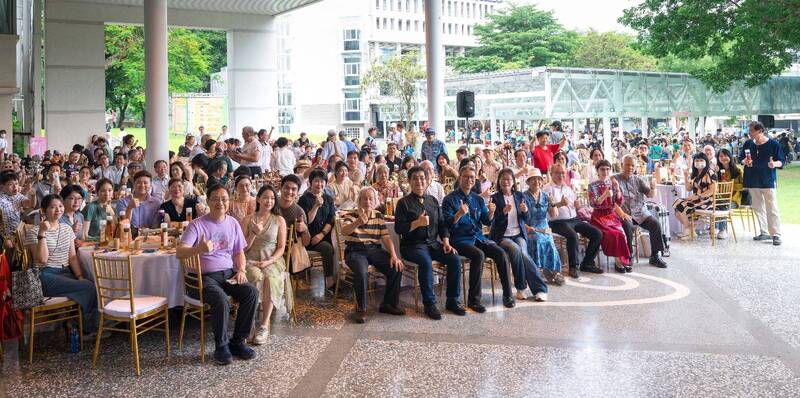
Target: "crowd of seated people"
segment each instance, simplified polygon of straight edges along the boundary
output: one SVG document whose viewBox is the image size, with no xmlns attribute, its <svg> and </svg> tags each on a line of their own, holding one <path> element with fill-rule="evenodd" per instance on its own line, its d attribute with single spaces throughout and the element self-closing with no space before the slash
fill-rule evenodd
<svg viewBox="0 0 800 398">
<path fill-rule="evenodd" d="M 601 274 L 599 254 L 614 258 L 616 272 L 632 272 L 637 228 L 649 234 L 649 264 L 665 269 L 664 225 L 652 208 L 657 184 L 684 184 L 687 195 L 669 204 L 683 227 L 682 240 L 695 228 L 692 213 L 712 209 L 718 182 L 733 182 L 732 207 L 752 205 L 760 225 L 756 239 L 781 244 L 775 192 L 775 171 L 785 159 L 780 145 L 755 121 L 741 146 L 706 141 L 701 152 L 685 131 L 670 140 L 633 137 L 614 141 L 613 153 L 604 154 L 594 136 L 579 135 L 570 139 L 557 123 L 548 130 L 506 134 L 506 142 L 473 149 L 458 148 L 452 161 L 433 129 L 417 132 L 391 130 L 383 142 L 372 128 L 363 146 L 332 130 L 318 149 L 303 133 L 296 142 L 286 136 L 272 138 L 272 131 L 242 128 L 242 142 L 235 138 L 188 135 L 178 151 L 165 159 L 146 153 L 129 134 L 113 149 L 106 138 L 94 136 L 87 148 L 77 144 L 64 160 L 56 151 L 24 162 L 15 154 L 3 159 L 0 179 L 3 247 L 12 248 L 16 230 L 23 228 L 24 245 L 32 253 L 32 264 L 40 267 L 44 295 L 64 295 L 77 301 L 83 310 L 85 332 L 93 333 L 98 323 L 95 287 L 81 272 L 75 248 L 102 242 L 107 224 L 124 224 L 139 230 L 158 227 L 162 222 L 187 224 L 176 253 L 179 258 L 199 256 L 215 337 L 217 362 L 230 363 L 233 356 L 249 360 L 255 355 L 246 343 L 265 344 L 269 337 L 271 316 L 277 306 L 289 308 L 293 296 L 285 250 L 287 241 L 302 247 L 323 266 L 325 292 L 333 295 L 340 280 L 335 232 L 342 234 L 345 264 L 353 275 L 354 321 L 366 322 L 369 265 L 386 276 L 385 294 L 378 311 L 395 315 L 405 314 L 399 299 L 401 277 L 407 264 L 415 266 L 425 315 L 435 320 L 442 318 L 433 287 L 435 263 L 445 270 L 445 310 L 459 316 L 487 311 L 481 301 L 483 272 L 489 259 L 500 280 L 503 306 L 513 308 L 517 300 L 547 301 L 549 285 L 563 286 L 566 274 L 577 279 L 581 272 Z M 233 336 L 228 337 L 229 295 L 239 303 Z M 707 226 L 719 229 L 717 239 L 725 239 L 725 223 Z M 462 302 L 462 273 L 467 275 L 466 302 Z M 422 153 L 407 138 L 418 134 Z M 260 299 L 261 319 L 255 319 Z"/>
</svg>

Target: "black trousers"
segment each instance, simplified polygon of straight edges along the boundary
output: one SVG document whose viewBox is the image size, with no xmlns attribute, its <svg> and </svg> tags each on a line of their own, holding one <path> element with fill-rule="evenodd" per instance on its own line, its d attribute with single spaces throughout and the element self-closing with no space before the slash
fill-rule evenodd
<svg viewBox="0 0 800 398">
<path fill-rule="evenodd" d="M 335 257 L 334 249 L 331 243 L 325 240 L 323 240 L 315 245 L 310 245 L 305 248 L 309 251 L 314 251 L 319 252 L 323 260 L 323 265 L 324 273 L 325 277 L 334 276 L 334 255 Z"/>
<path fill-rule="evenodd" d="M 241 343 L 250 333 L 254 322 L 258 301 L 259 290 L 250 283 L 240 284 L 231 284 L 226 281 L 233 277 L 235 273 L 233 269 L 203 274 L 203 300 L 211 307 L 211 321 L 217 348 L 225 346 L 229 343 L 228 330 L 228 324 L 230 317 L 230 303 L 227 296 L 232 297 L 239 305 L 232 338 L 229 340 L 235 343 Z M 186 292 L 190 297 L 199 298 L 196 290 L 190 290 Z"/>
<path fill-rule="evenodd" d="M 602 237 L 602 232 L 598 229 L 590 224 L 577 218 L 562 220 L 555 220 L 548 222 L 552 231 L 566 238 L 569 267 L 574 267 L 578 265 L 577 259 L 578 257 L 578 233 L 585 237 L 588 241 L 584 257 L 581 266 L 592 266 L 599 249 Z"/>
<path fill-rule="evenodd" d="M 509 262 L 504 250 L 496 243 L 492 241 L 481 242 L 477 241 L 473 244 L 453 244 L 459 255 L 466 257 L 470 260 L 469 285 L 468 296 L 468 304 L 474 300 L 479 302 L 481 297 L 481 281 L 485 258 L 488 257 L 494 260 L 497 267 L 498 275 L 501 282 L 504 297 L 511 297 L 511 293 L 510 281 L 508 273 L 509 268 L 508 264 Z"/>
<path fill-rule="evenodd" d="M 648 231 L 649 235 L 651 252 L 651 256 L 654 256 L 659 253 L 663 253 L 664 249 L 664 245 L 661 227 L 657 219 L 652 216 L 648 216 L 639 223 L 622 220 L 622 226 L 625 232 L 627 239 L 627 244 L 632 254 L 633 252 L 633 227 L 634 223 L 644 229 Z"/>
<path fill-rule="evenodd" d="M 263 175 L 262 170 L 260 166 L 248 166 L 248 169 L 249 167 L 251 177 L 253 177 L 257 175 Z"/>
<path fill-rule="evenodd" d="M 368 268 L 370 264 L 374 267 L 386 277 L 386 283 L 383 303 L 391 305 L 398 306 L 399 302 L 399 298 L 400 286 L 402 278 L 402 272 L 391 266 L 390 259 L 391 255 L 379 245 L 348 245 L 345 251 L 345 257 L 346 263 L 353 273 L 354 282 L 353 285 L 358 308 L 362 310 L 366 309 L 368 292 Z"/>
</svg>

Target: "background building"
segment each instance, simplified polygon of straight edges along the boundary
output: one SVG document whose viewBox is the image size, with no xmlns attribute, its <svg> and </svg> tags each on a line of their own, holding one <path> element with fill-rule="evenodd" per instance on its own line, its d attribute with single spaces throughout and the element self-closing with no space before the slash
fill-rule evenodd
<svg viewBox="0 0 800 398">
<path fill-rule="evenodd" d="M 374 93 L 361 93 L 361 78 L 374 60 L 414 51 L 418 54 L 420 65 L 425 63 L 425 20 L 423 0 L 327 0 L 284 14 L 276 19 L 278 35 L 278 129 L 281 133 L 308 131 L 345 130 L 350 136 L 362 136 L 370 125 L 374 125 L 383 130 L 387 122 L 377 106 L 383 101 Z M 501 4 L 500 0 L 442 1 L 442 28 L 445 51 L 448 56 L 463 54 L 465 50 L 478 44 L 474 32 L 474 25 L 484 22 L 486 15 L 494 12 Z M 420 101 L 426 101 L 424 94 Z"/>
</svg>

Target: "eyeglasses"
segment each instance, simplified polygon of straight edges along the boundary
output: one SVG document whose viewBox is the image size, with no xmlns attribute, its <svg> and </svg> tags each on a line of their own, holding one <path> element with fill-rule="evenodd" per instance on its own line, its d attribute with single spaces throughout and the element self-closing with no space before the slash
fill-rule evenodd
<svg viewBox="0 0 800 398">
<path fill-rule="evenodd" d="M 208 201 L 210 202 L 221 203 L 225 203 L 229 202 L 229 198 L 225 197 L 215 197 L 213 198 L 209 198 Z"/>
</svg>

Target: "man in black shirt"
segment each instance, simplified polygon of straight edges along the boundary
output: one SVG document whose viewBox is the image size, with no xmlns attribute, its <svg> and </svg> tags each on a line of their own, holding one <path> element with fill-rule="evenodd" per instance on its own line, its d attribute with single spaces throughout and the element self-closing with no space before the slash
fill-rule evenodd
<svg viewBox="0 0 800 398">
<path fill-rule="evenodd" d="M 298 200 L 298 205 L 305 211 L 308 222 L 308 230 L 311 237 L 307 250 L 318 252 L 323 259 L 323 266 L 326 279 L 326 285 L 331 292 L 335 289 L 334 274 L 334 249 L 332 245 L 331 234 L 335 220 L 335 209 L 332 197 L 324 192 L 327 181 L 327 173 L 322 169 L 318 168 L 311 171 L 309 175 L 309 188 Z"/>
<path fill-rule="evenodd" d="M 397 151 L 397 145 L 393 142 L 389 142 L 387 146 L 387 152 L 385 157 L 387 166 L 389 169 L 390 174 L 400 170 L 401 168 L 402 159 L 398 156 Z"/>
<path fill-rule="evenodd" d="M 433 292 L 432 261 L 437 261 L 446 265 L 447 269 L 446 309 L 457 315 L 465 315 L 465 311 L 460 301 L 460 282 L 461 262 L 456 252 L 450 245 L 448 232 L 440 205 L 435 198 L 425 193 L 427 181 L 426 171 L 420 167 L 412 167 L 407 173 L 412 192 L 400 200 L 395 209 L 395 231 L 401 236 L 400 251 L 404 259 L 417 265 L 419 282 L 426 315 L 435 320 L 441 319 L 441 314 L 436 306 L 436 299 Z"/>
</svg>

